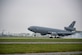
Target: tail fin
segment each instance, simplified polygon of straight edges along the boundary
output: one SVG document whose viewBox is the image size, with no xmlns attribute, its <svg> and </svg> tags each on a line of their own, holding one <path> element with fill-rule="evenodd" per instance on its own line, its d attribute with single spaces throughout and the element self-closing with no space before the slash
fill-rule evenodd
<svg viewBox="0 0 82 55">
<path fill-rule="evenodd" d="M 77 21 L 73 21 L 69 26 L 69 27 L 73 28 L 76 22 Z"/>
<path fill-rule="evenodd" d="M 75 31 L 77 29 L 75 28 L 74 27 L 74 26 L 76 22 L 77 21 L 73 21 L 68 27 L 64 27 L 65 30 L 68 31 Z"/>
</svg>

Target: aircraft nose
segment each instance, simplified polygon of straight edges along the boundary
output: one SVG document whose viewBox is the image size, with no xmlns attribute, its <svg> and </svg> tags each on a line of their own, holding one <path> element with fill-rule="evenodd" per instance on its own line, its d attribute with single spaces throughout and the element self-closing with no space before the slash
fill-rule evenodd
<svg viewBox="0 0 82 55">
<path fill-rule="evenodd" d="M 28 30 L 32 31 L 34 29 L 31 27 L 29 27 Z"/>
<path fill-rule="evenodd" d="M 27 29 L 30 30 L 30 27 Z"/>
<path fill-rule="evenodd" d="M 27 28 L 29 29 L 27 30 L 33 31 L 36 29 L 32 26 L 31 26 Z"/>
</svg>

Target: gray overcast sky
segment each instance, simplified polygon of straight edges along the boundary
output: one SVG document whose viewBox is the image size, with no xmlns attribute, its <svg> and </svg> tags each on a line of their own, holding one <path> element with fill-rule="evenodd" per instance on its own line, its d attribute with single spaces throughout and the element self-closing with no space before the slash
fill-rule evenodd
<svg viewBox="0 0 82 55">
<path fill-rule="evenodd" d="M 76 26 L 74 26 L 78 29 L 76 30 L 82 30 L 82 23 L 81 25 L 82 21 L 82 0 L 0 0 L 0 15 L 1 13 L 0 17 L 1 15 L 0 22 L 0 31 L 5 30 L 7 32 L 19 33 L 22 32 L 22 33 L 25 32 L 29 32 L 27 29 L 28 27 L 33 25 L 34 26 L 41 26 L 54 28 L 63 29 L 63 27 L 68 26 L 73 20 L 77 21 Z"/>
</svg>

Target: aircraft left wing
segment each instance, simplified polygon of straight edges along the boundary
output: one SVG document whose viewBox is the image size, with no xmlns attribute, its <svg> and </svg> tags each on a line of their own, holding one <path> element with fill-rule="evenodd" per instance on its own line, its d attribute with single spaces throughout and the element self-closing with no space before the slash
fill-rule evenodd
<svg viewBox="0 0 82 55">
<path fill-rule="evenodd" d="M 57 36 L 55 35 L 61 36 L 65 36 L 75 34 L 75 32 L 49 32 L 49 34 L 53 35 Z"/>
</svg>

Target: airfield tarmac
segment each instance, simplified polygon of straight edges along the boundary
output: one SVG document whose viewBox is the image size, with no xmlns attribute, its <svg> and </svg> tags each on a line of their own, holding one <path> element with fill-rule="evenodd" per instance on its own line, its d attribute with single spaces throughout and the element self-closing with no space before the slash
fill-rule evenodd
<svg viewBox="0 0 82 55">
<path fill-rule="evenodd" d="M 0 42 L 0 44 L 82 44 L 82 42 Z"/>
<path fill-rule="evenodd" d="M 1 55 L 78 55 L 82 54 L 82 51 L 77 52 L 79 51 L 75 52 L 58 52 L 46 53 L 30 53 L 26 54 L 28 53 L 24 54 L 0 54 Z"/>
</svg>

